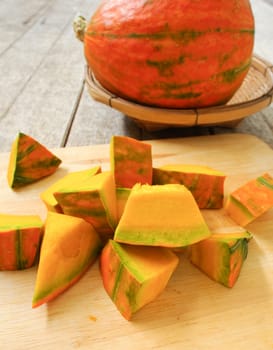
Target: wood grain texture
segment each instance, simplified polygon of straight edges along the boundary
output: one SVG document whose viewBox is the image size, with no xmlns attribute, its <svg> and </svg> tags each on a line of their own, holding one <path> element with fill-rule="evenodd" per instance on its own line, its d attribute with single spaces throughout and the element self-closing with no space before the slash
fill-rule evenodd
<svg viewBox="0 0 273 350">
<path fill-rule="evenodd" d="M 247 227 L 253 233 L 254 237 L 249 244 L 249 254 L 234 288 L 228 289 L 208 278 L 191 265 L 182 253 L 180 263 L 164 292 L 154 301 L 138 312 L 131 322 L 126 321 L 119 313 L 104 291 L 96 263 L 76 285 L 52 302 L 35 309 L 31 309 L 31 301 L 35 281 L 36 267 L 24 271 L 0 273 L 0 315 L 1 325 L 0 340 L 1 348 L 10 350 L 33 349 L 117 349 L 168 349 L 255 350 L 272 350 L 273 292 L 272 272 L 273 260 L 273 213 L 272 209 Z M 226 173 L 225 194 L 242 184 L 266 171 L 273 175 L 273 150 L 254 136 L 239 134 L 220 135 L 186 138 L 177 138 L 151 141 L 154 162 L 154 166 L 177 162 L 202 164 L 214 167 Z M 39 197 L 39 193 L 52 183 L 69 171 L 84 169 L 99 164 L 103 170 L 109 170 L 109 145 L 94 145 L 89 146 L 52 149 L 63 161 L 62 165 L 54 175 L 37 183 L 15 192 L 7 186 L 6 175 L 8 160 L 8 153 L 0 154 L 0 212 L 17 213 L 36 213 L 45 218 L 46 210 Z M 223 224 L 222 211 L 202 211 L 209 225 Z"/>
</svg>

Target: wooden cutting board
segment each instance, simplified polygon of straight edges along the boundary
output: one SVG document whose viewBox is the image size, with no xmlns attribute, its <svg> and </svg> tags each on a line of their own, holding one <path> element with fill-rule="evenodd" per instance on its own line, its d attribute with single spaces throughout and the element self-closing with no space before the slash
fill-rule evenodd
<svg viewBox="0 0 273 350">
<path fill-rule="evenodd" d="M 206 349 L 233 349 L 266 350 L 273 349 L 273 211 L 272 209 L 247 227 L 255 236 L 249 244 L 249 254 L 236 285 L 229 289 L 211 280 L 190 264 L 182 254 L 179 266 L 172 277 L 166 289 L 156 300 L 140 310 L 129 323 L 119 313 L 104 291 L 96 263 L 76 285 L 52 302 L 35 309 L 30 308 L 36 273 L 36 267 L 24 271 L 10 272 L 0 272 L 0 319 L 1 323 L 0 340 L 1 349 L 101 349 L 181 349 L 185 350 Z M 273 150 L 255 137 L 249 135 L 232 134 L 223 135 L 151 141 L 155 166 L 171 163 L 192 163 L 208 165 L 225 172 L 227 176 L 225 187 L 226 194 L 247 181 L 265 172 L 273 173 Z M 38 194 L 67 172 L 83 169 L 96 165 L 101 165 L 103 170 L 109 170 L 109 145 L 97 145 L 93 146 L 58 149 L 53 150 L 63 161 L 62 166 L 53 176 L 15 192 L 7 186 L 6 175 L 9 154 L 0 154 L 0 212 L 24 214 L 39 214 L 43 219 L 47 214 Z M 211 226 L 230 224 L 221 211 L 203 212 Z"/>
</svg>

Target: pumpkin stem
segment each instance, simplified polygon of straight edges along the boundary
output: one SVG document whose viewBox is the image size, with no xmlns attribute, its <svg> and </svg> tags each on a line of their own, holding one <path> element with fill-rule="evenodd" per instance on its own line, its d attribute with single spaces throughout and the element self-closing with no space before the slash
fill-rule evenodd
<svg viewBox="0 0 273 350">
<path fill-rule="evenodd" d="M 87 24 L 87 20 L 82 16 L 80 15 L 78 15 L 74 18 L 73 23 L 73 27 L 76 37 L 81 41 L 85 40 L 84 39 L 85 32 Z"/>
</svg>

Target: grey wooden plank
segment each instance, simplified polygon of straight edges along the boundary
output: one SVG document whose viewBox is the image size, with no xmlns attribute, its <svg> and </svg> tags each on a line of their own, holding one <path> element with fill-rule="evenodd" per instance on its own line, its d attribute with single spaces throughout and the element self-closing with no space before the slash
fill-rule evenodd
<svg viewBox="0 0 273 350">
<path fill-rule="evenodd" d="M 9 151 L 11 143 L 19 130 L 31 135 L 49 147 L 55 147 L 60 146 L 71 112 L 81 84 L 84 68 L 84 60 L 82 52 L 82 45 L 75 39 L 72 27 L 73 18 L 82 6 L 88 8 L 92 7 L 88 1 L 72 0 L 54 0 L 33 26 L 0 57 L 0 70 L 2 76 L 0 82 L 0 151 Z"/>
<path fill-rule="evenodd" d="M 92 99 L 85 86 L 85 88 L 78 108 L 77 115 L 67 141 L 66 146 L 97 144 L 109 143 L 111 135 L 124 135 L 133 137 L 139 139 L 141 138 L 141 129 L 130 119 L 122 114 L 122 113 Z"/>
<path fill-rule="evenodd" d="M 255 40 L 254 51 L 262 57 L 270 62 L 273 62 L 273 4 L 273 0 L 250 0 L 255 20 Z"/>
<path fill-rule="evenodd" d="M 49 6 L 51 6 L 52 0 L 28 0 L 27 6 L 25 0 L 1 0 L 0 5 L 0 55 L 1 55 L 25 34 L 33 24 L 39 20 L 40 16 L 46 11 Z"/>
</svg>

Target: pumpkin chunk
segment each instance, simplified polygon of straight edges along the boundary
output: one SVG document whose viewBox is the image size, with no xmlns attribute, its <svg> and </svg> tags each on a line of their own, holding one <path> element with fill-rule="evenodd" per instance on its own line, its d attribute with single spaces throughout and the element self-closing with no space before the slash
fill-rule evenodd
<svg viewBox="0 0 273 350">
<path fill-rule="evenodd" d="M 142 307 L 155 299 L 165 288 L 170 278 L 178 264 L 178 257 L 172 251 L 167 248 L 157 247 L 140 247 L 129 245 L 119 244 L 111 239 L 104 248 L 100 257 L 100 269 L 105 290 L 123 316 L 128 320 Z"/>
<path fill-rule="evenodd" d="M 267 173 L 266 173 L 252 180 L 251 180 L 234 191 L 228 196 L 227 202 L 225 206 L 226 211 L 235 222 L 242 226 L 246 226 L 247 225 L 273 207 L 273 178 Z"/>
<path fill-rule="evenodd" d="M 110 143 L 110 162 L 111 170 L 114 175 L 115 183 L 117 188 L 132 188 L 136 183 L 147 184 L 152 184 L 152 162 L 151 145 L 126 136 L 112 136 Z"/>
<path fill-rule="evenodd" d="M 191 262 L 212 279 L 224 285 L 224 286 L 232 288 L 236 282 L 238 278 L 244 262 L 247 257 L 248 251 L 248 243 L 252 236 L 249 232 L 238 230 L 239 231 L 220 233 L 222 232 L 213 233 L 211 237 L 194 244 L 190 248 L 190 258 Z"/>
<path fill-rule="evenodd" d="M 49 212 L 45 224 L 45 229 L 43 241 L 41 246 L 40 259 L 36 279 L 32 305 L 33 308 L 37 307 L 54 299 L 78 281 L 86 271 L 95 261 L 101 249 L 101 241 L 98 235 L 92 226 L 84 220 L 80 218 L 65 215 L 59 213 Z"/>
<path fill-rule="evenodd" d="M 124 212 L 115 231 L 114 239 L 119 242 L 138 245 L 143 245 L 173 247 L 180 247 L 188 245 L 210 236 L 210 232 L 206 223 L 190 191 L 183 185 L 176 184 L 158 185 L 144 185 L 136 184 L 132 189 L 125 206 Z"/>
<path fill-rule="evenodd" d="M 9 162 L 7 177 L 9 186 L 12 188 L 18 188 L 35 182 L 54 173 L 61 163 L 61 160 L 44 146 L 31 137 L 20 132 L 12 145 Z"/>
<path fill-rule="evenodd" d="M 215 169 L 206 166 L 185 164 L 171 164 L 156 168 L 153 169 L 153 184 L 159 184 L 176 183 L 185 185 L 192 193 L 200 209 L 218 209 L 223 207 L 224 189 L 224 183 L 226 176 L 221 172 Z"/>
<path fill-rule="evenodd" d="M 39 216 L 35 215 L 20 215 L 0 214 L 0 270 L 20 270 L 30 268 L 35 264 L 37 256 L 38 256 L 43 229 L 43 223 Z"/>
<path fill-rule="evenodd" d="M 65 188 L 69 188 L 69 186 L 75 186 L 75 184 L 79 184 L 83 181 L 88 181 L 88 177 L 89 178 L 96 174 L 101 172 L 101 168 L 102 167 L 98 166 L 93 168 L 85 170 L 74 172 L 69 173 L 54 183 L 48 188 L 42 192 L 40 196 L 49 211 L 59 212 L 62 213 L 62 210 L 55 197 L 54 198 L 54 193 L 59 191 Z"/>
<path fill-rule="evenodd" d="M 83 218 L 92 225 L 99 234 L 104 242 L 113 237 L 114 230 L 117 224 L 117 215 L 116 192 L 113 175 L 110 171 L 107 171 L 94 175 L 82 182 L 72 184 L 59 190 L 54 193 L 54 197 L 55 197 L 62 210 L 65 214 Z"/>
</svg>

